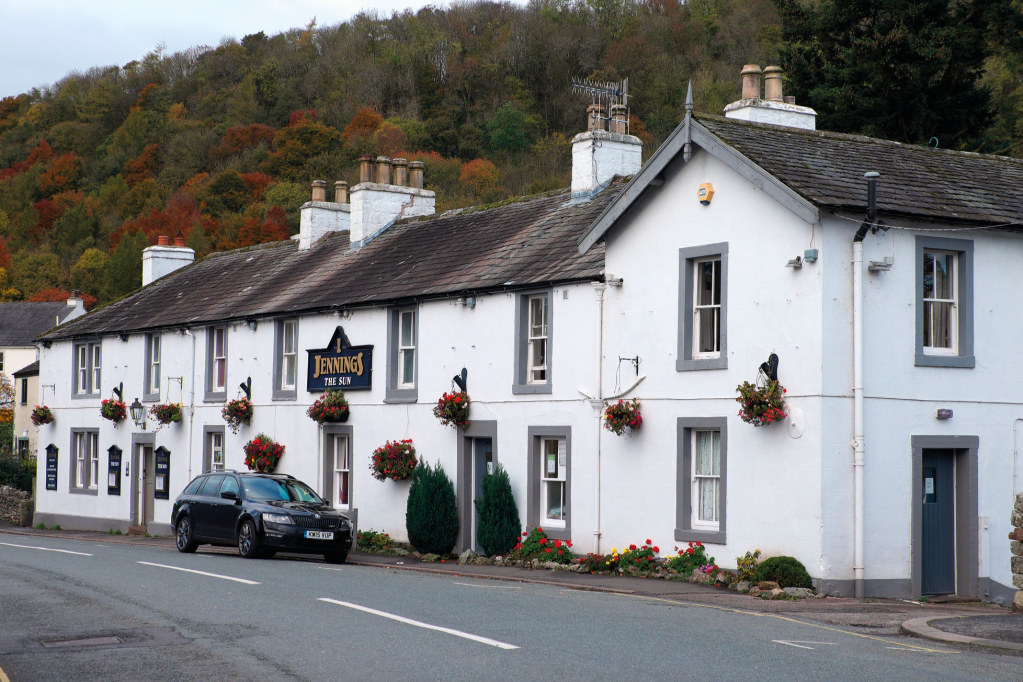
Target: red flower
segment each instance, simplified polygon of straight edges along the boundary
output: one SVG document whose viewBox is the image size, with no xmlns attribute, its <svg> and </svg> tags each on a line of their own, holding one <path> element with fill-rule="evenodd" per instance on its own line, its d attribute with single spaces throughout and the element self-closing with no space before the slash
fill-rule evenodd
<svg viewBox="0 0 1023 682">
<path fill-rule="evenodd" d="M 655 546 L 654 545 L 653 550 L 655 553 L 659 553 L 660 552 L 659 547 Z"/>
<path fill-rule="evenodd" d="M 529 534 L 527 532 L 523 532 L 522 535 L 524 537 L 525 537 Z"/>
<path fill-rule="evenodd" d="M 547 553 L 551 553 L 551 548 L 550 549 L 549 547 L 545 549 L 546 554 Z"/>
<path fill-rule="evenodd" d="M 539 544 L 543 545 L 547 544 L 548 540 L 546 537 L 540 539 Z"/>
<path fill-rule="evenodd" d="M 566 545 L 569 547 L 572 547 L 572 542 L 570 541 L 566 541 Z"/>
<path fill-rule="evenodd" d="M 522 548 L 522 544 L 518 542 L 514 548 L 515 550 L 519 550 Z"/>
<path fill-rule="evenodd" d="M 563 554 L 563 550 L 560 550 L 560 548 L 557 552 L 558 555 L 562 555 Z"/>
<path fill-rule="evenodd" d="M 637 549 L 636 545 L 634 544 L 630 544 L 629 546 L 629 550 L 633 551 Z"/>
<path fill-rule="evenodd" d="M 559 548 L 561 545 L 561 541 L 559 540 L 555 540 L 554 544 L 555 548 Z"/>
<path fill-rule="evenodd" d="M 693 550 L 691 547 L 686 550 L 687 552 L 687 554 L 693 554 Z"/>
<path fill-rule="evenodd" d="M 645 540 L 645 542 L 648 545 L 652 544 L 652 541 L 649 539 Z"/>
<path fill-rule="evenodd" d="M 695 544 L 696 547 L 702 547 L 702 543 L 698 541 L 696 541 Z"/>
</svg>

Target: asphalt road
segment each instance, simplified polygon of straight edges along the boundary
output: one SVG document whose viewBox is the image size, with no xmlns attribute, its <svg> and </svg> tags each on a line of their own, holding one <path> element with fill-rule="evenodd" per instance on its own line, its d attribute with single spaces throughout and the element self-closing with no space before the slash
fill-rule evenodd
<svg viewBox="0 0 1023 682">
<path fill-rule="evenodd" d="M 169 549 L 0 533 L 0 669 L 14 682 L 117 680 L 447 680 L 619 680 L 642 679 L 725 680 L 1008 680 L 1023 681 L 1023 658 L 962 650 L 902 636 L 874 637 L 780 615 L 752 613 L 656 598 L 580 591 L 553 586 L 470 579 L 357 566 L 329 566 L 313 559 L 247 560 L 224 554 L 183 555 Z M 91 637 L 93 642 L 66 642 Z"/>
</svg>

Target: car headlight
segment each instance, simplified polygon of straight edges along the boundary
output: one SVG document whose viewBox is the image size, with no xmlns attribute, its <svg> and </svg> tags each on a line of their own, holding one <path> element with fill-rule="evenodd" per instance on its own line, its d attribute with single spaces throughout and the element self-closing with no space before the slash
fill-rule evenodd
<svg viewBox="0 0 1023 682">
<path fill-rule="evenodd" d="M 262 516 L 264 522 L 283 525 L 291 525 L 293 522 L 290 516 L 281 514 L 274 514 L 264 513 Z"/>
</svg>

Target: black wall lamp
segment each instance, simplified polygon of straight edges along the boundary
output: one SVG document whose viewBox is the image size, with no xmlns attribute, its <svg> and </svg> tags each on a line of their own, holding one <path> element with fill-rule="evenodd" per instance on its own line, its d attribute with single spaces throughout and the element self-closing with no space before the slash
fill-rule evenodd
<svg viewBox="0 0 1023 682">
<path fill-rule="evenodd" d="M 145 415 L 146 409 L 144 405 L 140 402 L 138 398 L 136 398 L 129 408 L 132 419 L 138 428 L 145 430 L 146 426 L 146 420 Z"/>
</svg>

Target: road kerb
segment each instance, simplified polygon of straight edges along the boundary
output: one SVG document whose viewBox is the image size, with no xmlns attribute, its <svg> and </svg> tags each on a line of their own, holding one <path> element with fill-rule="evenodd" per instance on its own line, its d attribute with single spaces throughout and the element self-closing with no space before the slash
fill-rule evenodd
<svg viewBox="0 0 1023 682">
<path fill-rule="evenodd" d="M 993 640 L 945 632 L 928 625 L 932 621 L 953 618 L 966 617 L 962 616 L 944 615 L 946 616 L 927 616 L 904 621 L 899 628 L 905 634 L 939 642 L 957 644 L 968 644 L 1023 652 L 1023 644 L 998 640 Z"/>
</svg>

